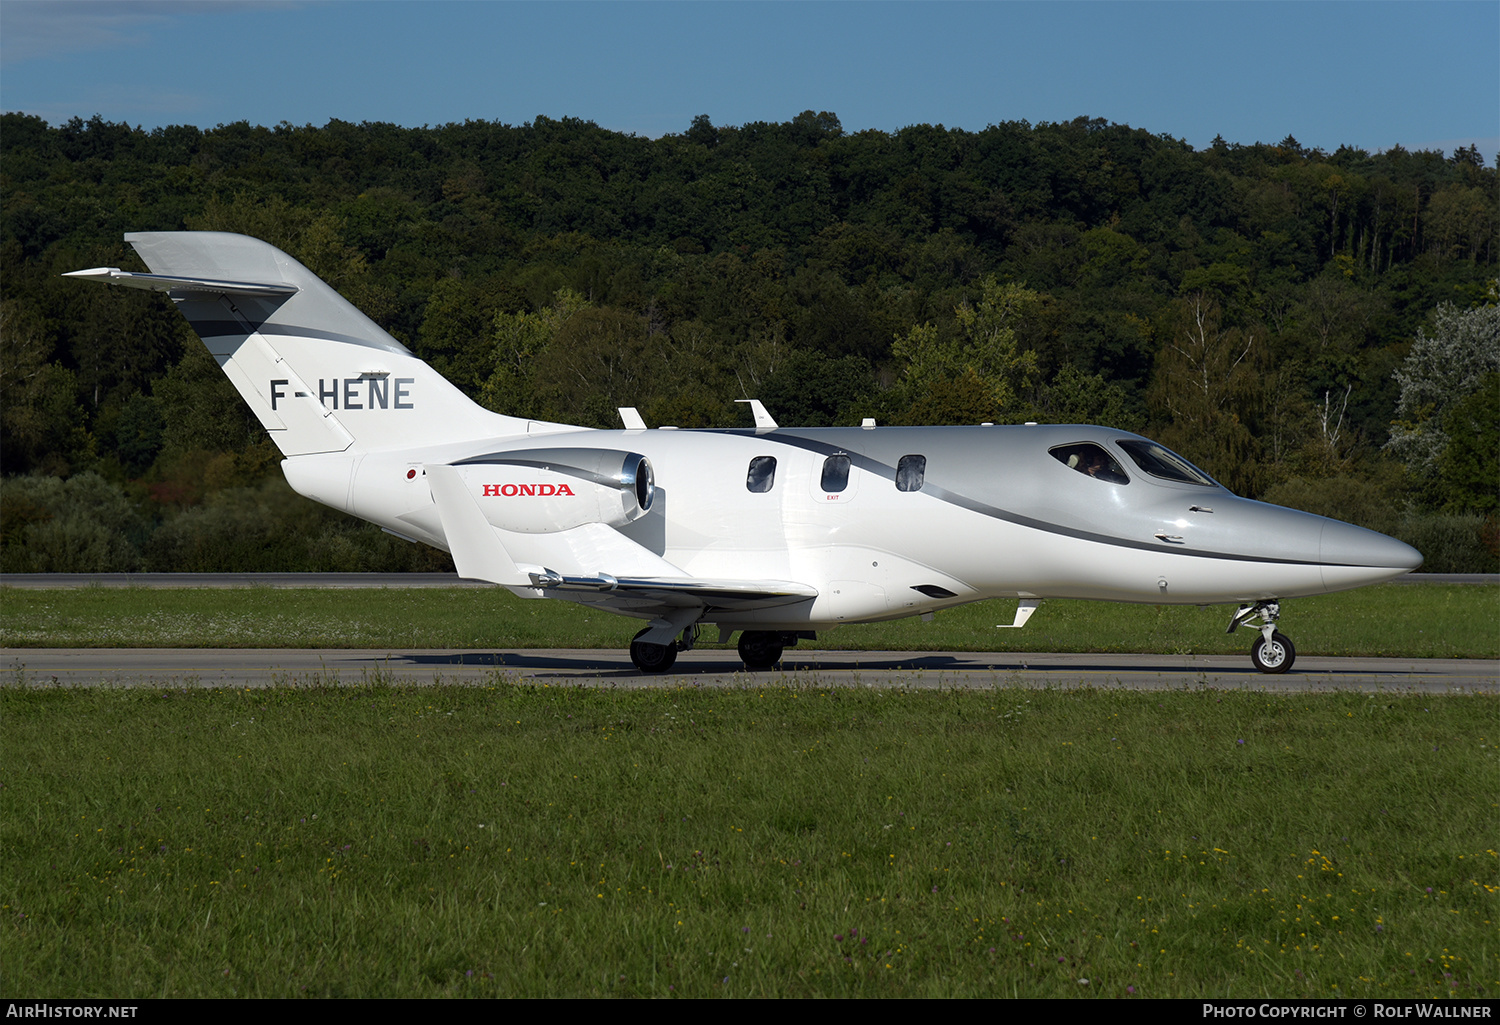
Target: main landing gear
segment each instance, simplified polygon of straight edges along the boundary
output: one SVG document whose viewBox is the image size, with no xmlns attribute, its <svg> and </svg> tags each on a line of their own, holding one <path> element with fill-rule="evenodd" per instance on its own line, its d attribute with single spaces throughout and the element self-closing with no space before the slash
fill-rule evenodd
<svg viewBox="0 0 1500 1025">
<path fill-rule="evenodd" d="M 1231 634 L 1242 624 L 1258 629 L 1261 635 L 1253 644 L 1250 653 L 1251 661 L 1260 672 L 1271 674 L 1279 674 L 1287 672 L 1295 662 L 1296 652 L 1291 640 L 1276 630 L 1279 613 L 1279 601 L 1262 601 L 1242 606 L 1238 609 L 1226 632 Z M 1257 618 L 1262 621 L 1257 628 L 1251 621 Z"/>
<path fill-rule="evenodd" d="M 698 629 L 695 624 L 684 629 L 680 637 L 672 643 L 665 645 L 642 642 L 639 638 L 650 631 L 649 627 L 642 630 L 636 635 L 629 648 L 630 657 L 635 666 L 645 674 L 658 674 L 670 671 L 675 663 L 679 651 L 691 650 L 696 641 Z"/>
<path fill-rule="evenodd" d="M 781 660 L 785 646 L 782 633 L 767 631 L 743 631 L 738 644 L 738 651 L 747 669 L 754 671 L 772 668 Z"/>
<path fill-rule="evenodd" d="M 770 669 L 780 663 L 785 648 L 795 646 L 802 639 L 816 640 L 815 632 L 775 631 L 743 631 L 738 642 L 738 650 L 747 670 L 755 671 Z M 679 652 L 691 650 L 695 646 L 699 627 L 692 625 L 683 630 L 679 638 L 670 644 L 662 645 L 645 642 L 640 639 L 652 628 L 645 628 L 635 635 L 629 649 L 631 661 L 642 672 L 648 674 L 660 674 L 668 672 L 673 668 Z"/>
</svg>

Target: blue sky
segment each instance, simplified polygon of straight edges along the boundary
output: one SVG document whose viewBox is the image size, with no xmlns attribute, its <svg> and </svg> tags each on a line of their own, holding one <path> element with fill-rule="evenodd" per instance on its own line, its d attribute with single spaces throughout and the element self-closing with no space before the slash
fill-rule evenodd
<svg viewBox="0 0 1500 1025">
<path fill-rule="evenodd" d="M 514 123 L 569 116 L 649 137 L 686 130 L 694 116 L 707 113 L 716 125 L 788 120 L 804 109 L 835 112 L 848 131 L 931 123 L 977 130 L 1001 120 L 1061 121 L 1085 114 L 1184 139 L 1201 149 L 1218 133 L 1233 143 L 1277 142 L 1290 133 L 1306 146 L 1445 149 L 1475 143 L 1493 167 L 1500 142 L 1500 2 L 1325 0 L 1310 2 L 764 2 L 325 2 L 7 0 L 0 4 L 0 108 L 37 114 L 54 123 L 94 115 L 138 125 L 355 121 L 386 121 L 408 126 L 477 119 Z"/>
</svg>

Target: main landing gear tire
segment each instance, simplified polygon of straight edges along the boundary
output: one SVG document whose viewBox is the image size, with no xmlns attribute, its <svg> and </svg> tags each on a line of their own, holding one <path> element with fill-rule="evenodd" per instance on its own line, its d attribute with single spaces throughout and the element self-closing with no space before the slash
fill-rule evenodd
<svg viewBox="0 0 1500 1025">
<path fill-rule="evenodd" d="M 773 668 L 781 659 L 785 648 L 780 633 L 765 631 L 746 631 L 741 634 L 737 649 L 747 669 L 754 671 Z"/>
<path fill-rule="evenodd" d="M 1253 664 L 1263 673 L 1272 674 L 1286 673 L 1293 665 L 1296 655 L 1295 649 L 1289 638 L 1279 632 L 1273 632 L 1269 642 L 1263 637 L 1258 638 L 1253 645 L 1250 653 Z"/>
<path fill-rule="evenodd" d="M 660 645 L 642 642 L 637 639 L 648 632 L 648 628 L 640 631 L 630 645 L 629 652 L 631 660 L 641 672 L 649 674 L 658 674 L 668 672 L 676 661 L 678 650 L 676 644 Z"/>
</svg>

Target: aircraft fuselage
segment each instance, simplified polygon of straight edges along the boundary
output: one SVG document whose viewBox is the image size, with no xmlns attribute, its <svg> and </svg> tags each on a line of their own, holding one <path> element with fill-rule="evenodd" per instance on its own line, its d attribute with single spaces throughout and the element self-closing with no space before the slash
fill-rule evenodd
<svg viewBox="0 0 1500 1025">
<path fill-rule="evenodd" d="M 1167 480 L 1143 470 L 1115 445 L 1139 436 L 1089 425 L 741 430 L 566 431 L 464 445 L 435 452 L 300 457 L 286 462 L 288 476 L 300 490 L 405 535 L 442 545 L 443 530 L 419 466 L 430 461 L 460 465 L 471 494 L 493 525 L 515 522 L 518 507 L 562 523 L 587 497 L 534 481 L 538 472 L 485 457 L 565 450 L 638 452 L 654 469 L 656 494 L 649 513 L 617 528 L 620 533 L 693 577 L 806 581 L 818 590 L 817 598 L 769 609 L 721 610 L 713 620 L 724 626 L 793 630 L 903 617 L 992 597 L 1093 599 L 1164 604 L 1207 604 L 1307 596 L 1385 580 L 1405 573 L 1421 559 L 1410 547 L 1377 533 L 1319 516 L 1239 498 L 1217 484 Z M 1100 446 L 1124 468 L 1125 483 L 1100 479 L 1066 465 L 1051 450 L 1087 443 Z M 345 503 L 303 482 L 297 465 L 306 462 L 314 480 L 353 480 Z M 840 455 L 848 458 L 847 478 L 825 480 L 825 467 Z M 755 461 L 775 463 L 752 492 L 749 480 Z M 899 482 L 904 462 L 921 461 L 921 480 Z M 568 594 L 570 600 L 590 602 L 590 594 Z"/>
</svg>

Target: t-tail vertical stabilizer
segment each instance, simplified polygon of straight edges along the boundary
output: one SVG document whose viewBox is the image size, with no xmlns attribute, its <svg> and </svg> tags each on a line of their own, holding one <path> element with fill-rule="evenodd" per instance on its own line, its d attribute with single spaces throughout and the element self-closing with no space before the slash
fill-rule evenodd
<svg viewBox="0 0 1500 1025">
<path fill-rule="evenodd" d="M 402 345 L 299 262 L 266 242 L 245 236 L 218 232 L 145 232 L 125 235 L 152 272 L 137 275 L 110 267 L 74 272 L 72 276 L 168 293 L 286 457 L 402 448 L 526 434 L 529 421 L 484 410 Z"/>
</svg>

